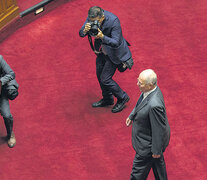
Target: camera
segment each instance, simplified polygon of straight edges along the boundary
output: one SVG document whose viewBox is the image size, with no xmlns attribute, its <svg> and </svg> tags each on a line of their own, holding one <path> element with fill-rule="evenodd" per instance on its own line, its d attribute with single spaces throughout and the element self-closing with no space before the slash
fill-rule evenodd
<svg viewBox="0 0 207 180">
<path fill-rule="evenodd" d="M 92 22 L 89 22 L 91 26 L 91 28 L 88 33 L 90 34 L 88 35 L 95 36 L 98 34 L 98 30 L 100 27 L 100 23 L 96 20 Z"/>
</svg>

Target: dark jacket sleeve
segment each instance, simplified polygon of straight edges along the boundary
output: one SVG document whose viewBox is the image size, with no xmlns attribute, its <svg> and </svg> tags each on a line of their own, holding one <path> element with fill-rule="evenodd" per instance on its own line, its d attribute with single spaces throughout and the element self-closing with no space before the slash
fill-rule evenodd
<svg viewBox="0 0 207 180">
<path fill-rule="evenodd" d="M 130 120 L 134 120 L 135 112 L 135 108 L 137 107 L 135 107 L 130 114 L 129 117 Z"/>
<path fill-rule="evenodd" d="M 85 27 L 85 24 L 89 22 L 88 17 L 85 22 L 81 28 L 79 32 L 79 36 L 81 37 L 85 37 L 87 34 L 86 32 L 86 35 L 83 31 Z"/>
<path fill-rule="evenodd" d="M 104 44 L 114 47 L 114 48 L 119 47 L 119 46 L 122 41 L 121 42 L 122 38 L 122 31 L 119 19 L 117 18 L 116 18 L 113 23 L 113 24 L 111 32 L 111 37 L 109 37 L 105 35 L 104 34 L 103 42 Z"/>
<path fill-rule="evenodd" d="M 160 155 L 162 154 L 163 145 L 165 129 L 166 127 L 165 110 L 161 107 L 155 107 L 150 110 L 149 115 L 151 125 L 152 135 L 152 146 L 151 151 L 153 154 Z"/>
<path fill-rule="evenodd" d="M 10 67 L 5 61 L 1 55 L 0 56 L 0 66 L 1 70 L 0 68 L 1 74 L 0 80 L 2 84 L 2 86 L 3 86 L 12 80 L 15 79 L 15 74 L 14 72 Z"/>
</svg>

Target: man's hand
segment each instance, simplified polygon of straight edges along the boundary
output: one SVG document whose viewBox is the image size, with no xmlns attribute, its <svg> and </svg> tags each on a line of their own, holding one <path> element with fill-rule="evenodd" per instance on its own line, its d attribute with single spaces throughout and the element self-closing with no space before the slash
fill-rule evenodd
<svg viewBox="0 0 207 180">
<path fill-rule="evenodd" d="M 158 155 L 152 154 L 152 157 L 155 158 L 160 158 L 160 155 Z"/>
<path fill-rule="evenodd" d="M 132 120 L 129 119 L 129 116 L 126 120 L 126 126 L 128 127 L 132 124 Z"/>
<path fill-rule="evenodd" d="M 102 53 L 99 51 L 94 50 L 94 53 L 97 55 Z"/>
<path fill-rule="evenodd" d="M 104 35 L 100 29 L 98 27 L 98 31 L 99 31 L 96 37 L 95 38 L 99 39 L 103 39 Z"/>
<path fill-rule="evenodd" d="M 85 26 L 85 27 L 83 31 L 85 34 L 91 29 L 91 27 L 90 23 L 86 23 Z"/>
</svg>

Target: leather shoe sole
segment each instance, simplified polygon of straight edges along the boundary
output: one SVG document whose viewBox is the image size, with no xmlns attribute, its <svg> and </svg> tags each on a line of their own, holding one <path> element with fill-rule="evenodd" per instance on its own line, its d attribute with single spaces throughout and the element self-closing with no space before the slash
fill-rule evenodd
<svg viewBox="0 0 207 180">
<path fill-rule="evenodd" d="M 124 109 L 125 105 L 130 99 L 128 95 L 127 96 L 121 103 L 117 103 L 112 109 L 112 111 L 111 109 L 112 113 L 116 113 L 122 111 Z"/>
</svg>

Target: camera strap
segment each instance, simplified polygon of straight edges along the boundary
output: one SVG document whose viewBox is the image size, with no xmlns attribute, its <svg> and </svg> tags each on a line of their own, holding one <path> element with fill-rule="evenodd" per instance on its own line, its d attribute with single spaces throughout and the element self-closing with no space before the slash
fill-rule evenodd
<svg viewBox="0 0 207 180">
<path fill-rule="evenodd" d="M 100 54 L 101 52 L 101 51 L 100 49 L 97 53 L 97 50 L 95 50 L 94 46 L 91 35 L 88 34 L 88 39 L 90 46 L 94 53 L 95 51 L 95 54 Z M 126 42 L 128 46 L 130 46 L 132 45 L 127 41 Z"/>
<path fill-rule="evenodd" d="M 88 40 L 91 48 L 96 55 L 101 54 L 102 50 L 101 52 L 101 48 L 100 50 L 96 50 L 94 46 L 93 41 L 91 35 L 88 34 Z"/>
<path fill-rule="evenodd" d="M 89 34 L 88 36 L 88 40 L 92 50 L 94 51 L 95 49 L 93 43 L 92 38 Z"/>
</svg>

